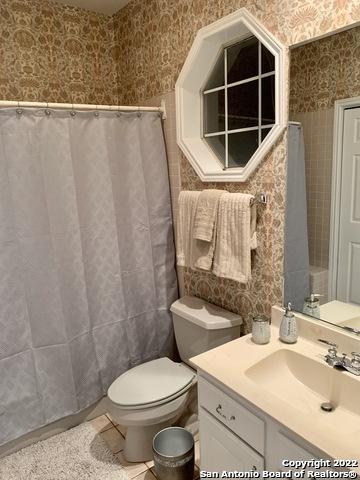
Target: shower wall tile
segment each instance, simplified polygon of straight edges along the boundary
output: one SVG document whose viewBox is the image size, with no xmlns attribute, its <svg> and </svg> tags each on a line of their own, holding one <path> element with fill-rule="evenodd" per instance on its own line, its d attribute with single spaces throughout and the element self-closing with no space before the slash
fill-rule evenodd
<svg viewBox="0 0 360 480">
<path fill-rule="evenodd" d="M 101 104 L 117 104 L 117 77 L 116 64 L 118 53 L 114 37 L 113 19 L 114 18 L 46 0 L 1 0 L 0 5 L 0 100 L 18 100 L 53 102 Z"/>
<path fill-rule="evenodd" d="M 309 257 L 310 265 L 321 267 L 328 268 L 329 256 L 330 223 L 331 209 L 332 168 L 333 150 L 334 109 L 330 108 L 314 112 L 310 112 L 294 114 L 293 119 L 300 122 L 303 126 L 305 151 L 305 164 L 307 195 L 308 233 L 309 247 Z"/>
</svg>

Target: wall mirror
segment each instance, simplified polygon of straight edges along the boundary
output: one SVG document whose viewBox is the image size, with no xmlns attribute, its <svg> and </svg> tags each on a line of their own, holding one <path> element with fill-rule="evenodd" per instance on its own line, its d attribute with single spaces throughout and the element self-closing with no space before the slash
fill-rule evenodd
<svg viewBox="0 0 360 480">
<path fill-rule="evenodd" d="M 293 204 L 292 211 L 287 210 L 287 223 L 285 249 L 292 249 L 306 259 L 301 265 L 295 266 L 290 274 L 285 265 L 285 301 L 293 301 L 294 309 L 346 329 L 360 338 L 360 26 L 290 49 L 290 53 L 289 162 L 294 154 L 291 148 L 298 148 L 296 164 L 289 170 L 287 201 Z M 305 217 L 304 227 L 293 237 L 289 227 L 295 219 Z M 303 193 L 307 201 L 303 203 L 298 191 L 301 187 L 300 162 L 304 162 L 305 178 Z M 293 136 L 298 136 L 297 142 L 292 143 Z M 297 174 L 298 178 L 289 177 Z"/>
</svg>

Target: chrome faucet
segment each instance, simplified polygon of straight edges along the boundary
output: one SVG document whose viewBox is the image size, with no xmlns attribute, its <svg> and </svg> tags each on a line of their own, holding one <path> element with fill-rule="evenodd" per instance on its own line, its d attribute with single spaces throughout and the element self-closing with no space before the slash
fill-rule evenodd
<svg viewBox="0 0 360 480">
<path fill-rule="evenodd" d="M 327 355 L 325 355 L 325 360 L 328 365 L 335 368 L 342 368 L 350 373 L 360 377 L 360 353 L 352 352 L 351 355 L 351 359 L 348 358 L 346 353 L 343 353 L 341 358 L 337 353 L 338 345 L 333 342 L 326 340 L 322 339 L 318 339 L 318 341 L 330 346 Z"/>
</svg>

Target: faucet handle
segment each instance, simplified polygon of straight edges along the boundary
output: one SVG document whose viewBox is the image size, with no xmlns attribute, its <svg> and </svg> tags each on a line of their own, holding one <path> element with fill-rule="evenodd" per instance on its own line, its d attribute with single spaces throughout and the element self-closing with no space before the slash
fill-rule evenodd
<svg viewBox="0 0 360 480">
<path fill-rule="evenodd" d="M 358 367 L 360 367 L 360 353 L 355 352 L 351 352 L 352 357 L 351 361 L 352 365 L 354 365 Z"/>
<path fill-rule="evenodd" d="M 330 346 L 331 347 L 328 351 L 328 355 L 332 358 L 335 358 L 337 355 L 337 351 L 338 345 L 335 343 L 334 342 L 323 339 L 318 339 L 318 341 L 325 344 Z"/>
</svg>

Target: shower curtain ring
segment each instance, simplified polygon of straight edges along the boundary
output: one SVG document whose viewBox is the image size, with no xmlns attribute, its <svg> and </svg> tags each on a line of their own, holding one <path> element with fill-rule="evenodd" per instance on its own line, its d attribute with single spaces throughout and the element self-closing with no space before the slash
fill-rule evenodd
<svg viewBox="0 0 360 480">
<path fill-rule="evenodd" d="M 94 113 L 95 118 L 98 118 L 99 117 L 98 106 L 96 105 L 95 107 L 96 109 Z"/>
<path fill-rule="evenodd" d="M 142 114 L 140 108 L 140 106 L 138 106 L 138 111 L 137 116 L 140 118 Z"/>
<path fill-rule="evenodd" d="M 70 115 L 73 117 L 77 116 L 76 115 L 76 113 L 74 109 L 74 104 L 72 104 L 72 110 L 70 111 Z"/>
<path fill-rule="evenodd" d="M 45 115 L 49 117 L 51 114 L 51 112 L 49 108 L 49 103 L 47 102 L 45 111 Z"/>
</svg>

